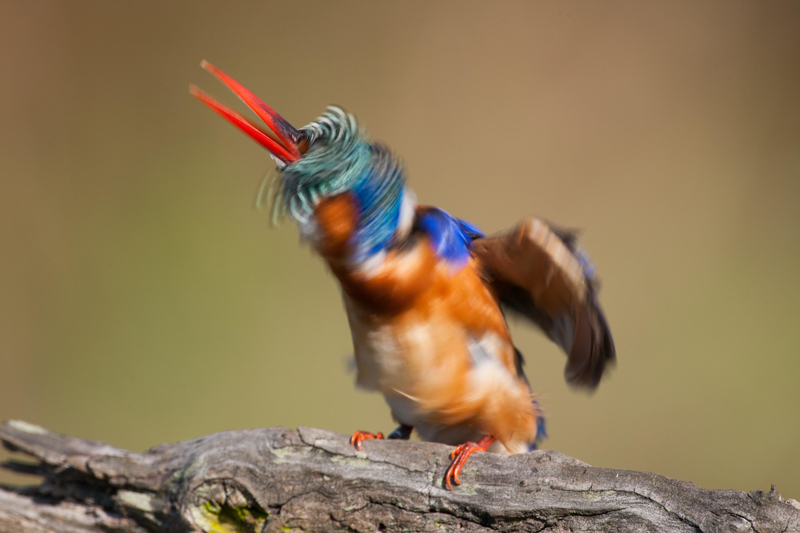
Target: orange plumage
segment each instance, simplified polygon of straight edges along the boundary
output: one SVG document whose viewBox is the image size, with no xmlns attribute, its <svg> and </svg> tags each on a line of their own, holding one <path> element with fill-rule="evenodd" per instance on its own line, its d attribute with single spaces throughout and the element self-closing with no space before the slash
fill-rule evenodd
<svg viewBox="0 0 800 533">
<path fill-rule="evenodd" d="M 353 213 L 352 200 L 345 194 L 321 202 L 317 208 L 317 221 L 321 237 L 315 244 L 342 285 L 346 310 L 353 337 L 359 386 L 382 393 L 391 407 L 393 416 L 399 423 L 415 427 L 423 439 L 456 444 L 489 434 L 495 436 L 505 449 L 513 453 L 527 450 L 528 445 L 536 440 L 538 412 L 525 379 L 517 375 L 514 348 L 496 296 L 481 276 L 480 260 L 472 257 L 467 266 L 454 274 L 445 262 L 438 261 L 425 235 L 419 235 L 402 249 L 389 252 L 377 271 L 354 271 L 341 265 L 347 251 L 338 247 L 340 227 L 354 226 L 334 217 L 330 213 Z M 477 360 L 474 351 L 483 349 L 489 354 L 484 360 Z M 351 209 L 342 207 L 349 201 Z"/>
</svg>

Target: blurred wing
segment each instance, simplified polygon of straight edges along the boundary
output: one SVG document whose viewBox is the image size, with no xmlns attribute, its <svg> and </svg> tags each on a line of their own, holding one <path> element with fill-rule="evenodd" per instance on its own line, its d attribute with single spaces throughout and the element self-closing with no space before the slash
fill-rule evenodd
<svg viewBox="0 0 800 533">
<path fill-rule="evenodd" d="M 504 307 L 520 314 L 534 322 L 569 355 L 564 375 L 569 384 L 593 389 L 598 385 L 607 364 L 615 361 L 615 349 L 608 325 L 597 300 L 594 276 L 587 257 L 575 247 L 576 237 L 574 233 L 553 228 L 540 219 L 529 217 L 507 232 L 472 241 L 473 254 L 481 261 L 488 283 L 495 291 Z"/>
</svg>

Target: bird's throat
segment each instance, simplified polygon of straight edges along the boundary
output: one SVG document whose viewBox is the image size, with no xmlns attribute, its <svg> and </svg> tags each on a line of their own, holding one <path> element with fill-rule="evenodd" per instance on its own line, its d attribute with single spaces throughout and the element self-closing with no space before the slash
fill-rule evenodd
<svg viewBox="0 0 800 533">
<path fill-rule="evenodd" d="M 330 262 L 338 262 L 346 258 L 349 253 L 349 244 L 357 225 L 358 214 L 354 199 L 351 193 L 344 193 L 322 200 L 315 208 L 315 216 L 318 233 L 315 245 L 321 256 Z"/>
</svg>

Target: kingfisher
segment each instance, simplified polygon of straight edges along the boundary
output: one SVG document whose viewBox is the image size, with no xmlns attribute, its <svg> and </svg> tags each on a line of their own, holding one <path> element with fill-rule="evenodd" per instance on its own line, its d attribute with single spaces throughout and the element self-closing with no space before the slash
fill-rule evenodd
<svg viewBox="0 0 800 533">
<path fill-rule="evenodd" d="M 460 482 L 460 475 L 468 457 L 474 452 L 521 453 L 533 450 L 545 435 L 545 417 L 523 371 L 523 358 L 512 342 L 505 314 L 516 314 L 532 322 L 567 354 L 564 378 L 573 387 L 594 390 L 616 356 L 609 326 L 597 299 L 598 286 L 592 264 L 577 242 L 576 233 L 559 228 L 537 217 L 527 217 L 511 229 L 487 237 L 474 225 L 439 208 L 418 204 L 399 159 L 384 145 L 371 141 L 352 115 L 337 107 L 329 107 L 318 119 L 298 130 L 250 91 L 206 60 L 200 65 L 235 93 L 270 129 L 260 127 L 192 85 L 189 92 L 268 150 L 279 171 L 272 200 L 273 215 L 294 221 L 302 237 L 319 254 L 339 282 L 354 347 L 358 387 L 382 393 L 398 426 L 387 438 L 408 439 L 414 429 L 422 440 L 455 445 L 443 482 L 448 489 Z M 359 450 L 364 440 L 385 438 L 381 432 L 355 431 L 350 442 Z"/>
</svg>

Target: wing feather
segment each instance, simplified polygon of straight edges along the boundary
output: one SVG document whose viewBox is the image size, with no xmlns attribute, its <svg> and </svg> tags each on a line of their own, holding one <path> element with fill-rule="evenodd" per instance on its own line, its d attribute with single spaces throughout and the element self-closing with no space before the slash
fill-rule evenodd
<svg viewBox="0 0 800 533">
<path fill-rule="evenodd" d="M 586 256 L 576 248 L 576 233 L 552 227 L 540 219 L 529 216 L 509 231 L 483 238 L 475 239 L 472 243 L 473 253 L 481 262 L 485 277 L 496 293 L 505 308 L 520 314 L 536 324 L 569 355 L 564 376 L 570 385 L 593 389 L 597 386 L 607 365 L 615 361 L 615 350 L 609 327 L 597 299 L 594 274 Z"/>
</svg>

